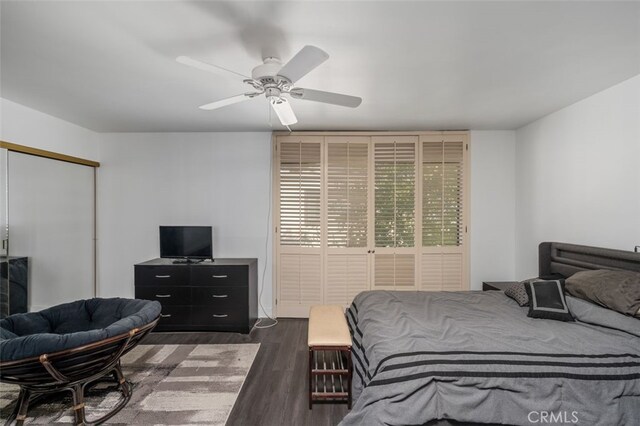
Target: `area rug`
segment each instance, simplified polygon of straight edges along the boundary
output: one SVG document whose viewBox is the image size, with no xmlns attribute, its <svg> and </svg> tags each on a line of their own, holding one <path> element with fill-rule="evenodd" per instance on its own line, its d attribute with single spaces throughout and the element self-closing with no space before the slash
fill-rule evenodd
<svg viewBox="0 0 640 426">
<path fill-rule="evenodd" d="M 139 345 L 122 358 L 123 372 L 134 388 L 133 395 L 126 407 L 106 423 L 126 425 L 224 425 L 230 413 L 259 349 L 260 344 L 226 344 L 222 345 Z M 69 394 L 61 393 L 46 399 L 29 409 L 28 418 L 25 424 L 73 424 L 72 400 Z M 100 416 L 116 404 L 120 395 L 109 386 L 98 385 L 86 399 L 88 422 Z M 5 423 L 12 409 L 18 394 L 17 386 L 0 383 L 0 422 Z"/>
</svg>

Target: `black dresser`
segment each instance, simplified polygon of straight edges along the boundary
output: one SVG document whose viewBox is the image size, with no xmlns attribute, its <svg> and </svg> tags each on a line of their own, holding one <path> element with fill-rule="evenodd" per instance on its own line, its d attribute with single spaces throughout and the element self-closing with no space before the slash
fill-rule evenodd
<svg viewBox="0 0 640 426">
<path fill-rule="evenodd" d="M 135 295 L 136 299 L 157 300 L 162 304 L 161 318 L 155 331 L 230 331 L 249 333 L 258 318 L 257 259 L 217 259 L 196 264 L 173 264 L 170 259 L 155 259 L 135 265 Z"/>
</svg>

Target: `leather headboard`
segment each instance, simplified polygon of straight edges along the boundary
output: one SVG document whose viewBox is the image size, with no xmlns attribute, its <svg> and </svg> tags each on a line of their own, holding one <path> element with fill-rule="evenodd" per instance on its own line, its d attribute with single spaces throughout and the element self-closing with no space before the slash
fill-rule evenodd
<svg viewBox="0 0 640 426">
<path fill-rule="evenodd" d="M 577 272 L 587 270 L 605 269 L 616 270 L 626 270 L 640 272 L 640 253 L 629 251 L 603 248 L 555 242 L 544 242 L 539 245 L 539 276 L 543 276 L 558 273 L 566 277 L 570 276 Z"/>
</svg>

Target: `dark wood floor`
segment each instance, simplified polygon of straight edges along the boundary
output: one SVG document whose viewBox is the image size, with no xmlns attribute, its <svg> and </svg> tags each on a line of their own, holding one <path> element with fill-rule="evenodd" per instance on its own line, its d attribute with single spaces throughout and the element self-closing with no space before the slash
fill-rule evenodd
<svg viewBox="0 0 640 426">
<path fill-rule="evenodd" d="M 215 344 L 238 343 L 261 343 L 260 348 L 226 425 L 239 425 L 246 426 L 259 425 L 263 426 L 278 425 L 336 425 L 348 411 L 345 404 L 314 404 L 313 410 L 308 409 L 307 367 L 308 359 L 307 336 L 307 319 L 281 319 L 275 327 L 264 329 L 255 329 L 248 335 L 233 333 L 151 333 L 143 344 Z"/>
</svg>

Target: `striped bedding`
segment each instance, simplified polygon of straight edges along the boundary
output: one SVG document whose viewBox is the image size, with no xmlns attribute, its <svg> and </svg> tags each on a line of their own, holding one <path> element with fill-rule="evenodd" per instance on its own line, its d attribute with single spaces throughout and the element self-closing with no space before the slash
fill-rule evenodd
<svg viewBox="0 0 640 426">
<path fill-rule="evenodd" d="M 568 296 L 567 302 L 577 321 L 567 323 L 526 317 L 527 311 L 501 292 L 401 292 L 371 291 L 359 294 L 346 313 L 353 340 L 354 377 L 353 381 L 354 407 L 340 425 L 420 425 L 440 419 L 472 423 L 524 424 L 549 423 L 553 424 L 640 425 L 640 321 Z"/>
</svg>

